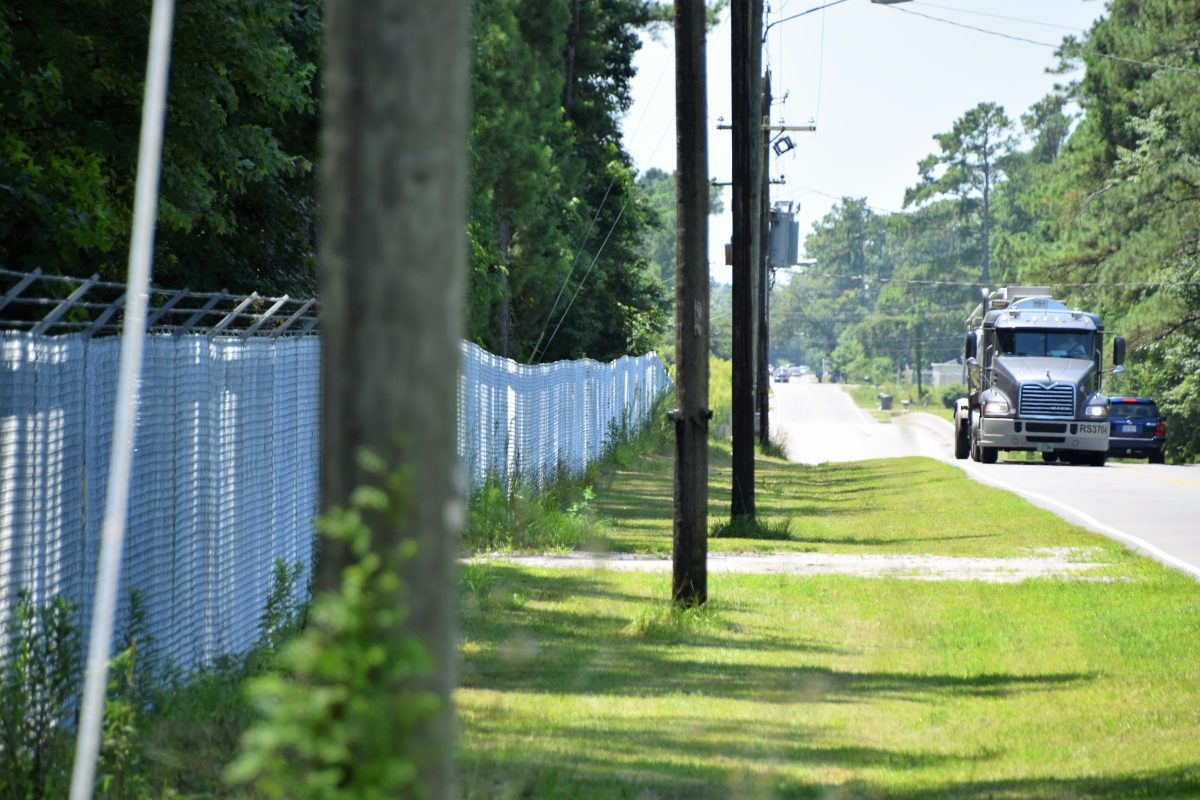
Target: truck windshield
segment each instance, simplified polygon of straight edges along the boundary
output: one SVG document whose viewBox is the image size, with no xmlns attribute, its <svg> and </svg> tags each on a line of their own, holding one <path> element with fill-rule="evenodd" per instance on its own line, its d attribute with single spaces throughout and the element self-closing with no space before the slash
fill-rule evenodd
<svg viewBox="0 0 1200 800">
<path fill-rule="evenodd" d="M 1020 356 L 1079 358 L 1090 358 L 1090 345 L 1094 334 L 1085 331 L 1039 330 L 1027 330 L 999 329 L 997 333 L 999 355 Z"/>
</svg>

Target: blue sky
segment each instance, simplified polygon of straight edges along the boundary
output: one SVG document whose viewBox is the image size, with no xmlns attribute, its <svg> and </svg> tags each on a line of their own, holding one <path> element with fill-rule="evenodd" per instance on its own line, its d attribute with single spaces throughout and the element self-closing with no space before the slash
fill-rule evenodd
<svg viewBox="0 0 1200 800">
<path fill-rule="evenodd" d="M 1069 77 L 1045 73 L 1055 62 L 1052 48 L 1018 40 L 1057 44 L 1063 36 L 1085 31 L 1105 10 L 1099 0 L 916 0 L 892 7 L 872 4 L 869 0 L 846 0 L 839 5 L 776 25 L 769 31 L 764 58 L 771 70 L 776 104 L 772 106 L 771 122 L 801 125 L 816 121 L 816 133 L 790 133 L 797 148 L 782 157 L 771 156 L 770 174 L 787 182 L 772 188 L 772 199 L 799 202 L 802 236 L 843 196 L 864 197 L 879 211 L 901 210 L 904 189 L 916 182 L 918 160 L 937 149 L 932 135 L 948 130 L 965 111 L 982 101 L 999 102 L 1014 121 L 1031 105 Z M 625 120 L 625 143 L 641 171 L 653 166 L 674 171 L 674 81 L 671 30 L 665 29 L 659 41 L 647 38 L 634 63 L 639 72 L 633 83 L 634 104 Z M 730 27 L 727 10 L 708 40 L 709 176 L 730 180 L 730 133 L 717 130 L 718 117 L 730 118 Z M 727 188 L 725 215 L 710 219 L 710 267 L 715 278 L 728 283 L 730 272 L 723 264 L 723 247 L 732 231 Z M 822 0 L 768 0 L 770 22 L 823 4 Z M 960 26 L 986 29 L 1004 37 Z"/>
</svg>

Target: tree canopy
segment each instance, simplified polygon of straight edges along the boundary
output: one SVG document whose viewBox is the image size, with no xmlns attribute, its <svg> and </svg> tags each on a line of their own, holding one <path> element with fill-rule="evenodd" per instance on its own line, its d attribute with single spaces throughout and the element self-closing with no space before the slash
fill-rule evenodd
<svg viewBox="0 0 1200 800">
<path fill-rule="evenodd" d="M 320 35 L 319 3 L 314 0 L 262 0 L 249 9 L 238 0 L 180 4 L 176 14 L 164 145 L 155 282 L 170 286 L 241 291 L 311 291 L 317 116 L 315 92 Z M 40 268 L 65 275 L 99 273 L 117 280 L 124 275 L 139 132 L 150 6 L 142 1 L 18 0 L 0 6 L 0 262 L 13 269 Z"/>
<path fill-rule="evenodd" d="M 620 122 L 630 103 L 630 82 L 641 31 L 662 24 L 670 7 L 640 0 L 478 0 L 474 4 L 469 240 L 471 256 L 467 336 L 496 353 L 541 361 L 585 355 L 605 359 L 651 348 L 669 322 L 666 289 L 648 260 L 645 237 L 658 230 L 621 138 Z M 155 263 L 155 283 L 194 290 L 307 294 L 317 291 L 313 258 L 320 227 L 315 199 L 318 176 L 320 5 L 316 0 L 214 0 L 178 4 L 173 41 Z M 150 5 L 132 0 L 14 0 L 0 7 L 0 267 L 121 279 L 125 271 Z"/>
</svg>

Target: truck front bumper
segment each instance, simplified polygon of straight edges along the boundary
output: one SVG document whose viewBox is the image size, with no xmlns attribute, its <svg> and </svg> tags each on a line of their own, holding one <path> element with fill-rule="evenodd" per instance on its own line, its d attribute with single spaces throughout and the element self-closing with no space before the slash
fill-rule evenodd
<svg viewBox="0 0 1200 800">
<path fill-rule="evenodd" d="M 1109 422 L 1089 422 L 1058 420 L 1032 420 L 990 417 L 983 417 L 980 421 L 979 441 L 982 446 L 1006 450 L 1030 450 L 1044 452 L 1053 452 L 1062 450 L 1107 452 L 1109 437 Z"/>
</svg>

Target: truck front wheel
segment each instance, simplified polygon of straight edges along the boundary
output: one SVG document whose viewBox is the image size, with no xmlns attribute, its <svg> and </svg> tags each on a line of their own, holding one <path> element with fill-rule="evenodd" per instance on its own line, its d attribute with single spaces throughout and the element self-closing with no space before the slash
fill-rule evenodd
<svg viewBox="0 0 1200 800">
<path fill-rule="evenodd" d="M 956 424 L 955 445 L 954 454 L 956 459 L 962 460 L 968 457 L 970 450 L 970 439 L 969 426 L 968 421 L 960 421 Z"/>
<path fill-rule="evenodd" d="M 981 456 L 980 461 L 985 464 L 993 464 L 997 462 L 998 456 L 998 448 L 990 447 L 981 447 L 980 452 Z"/>
</svg>

